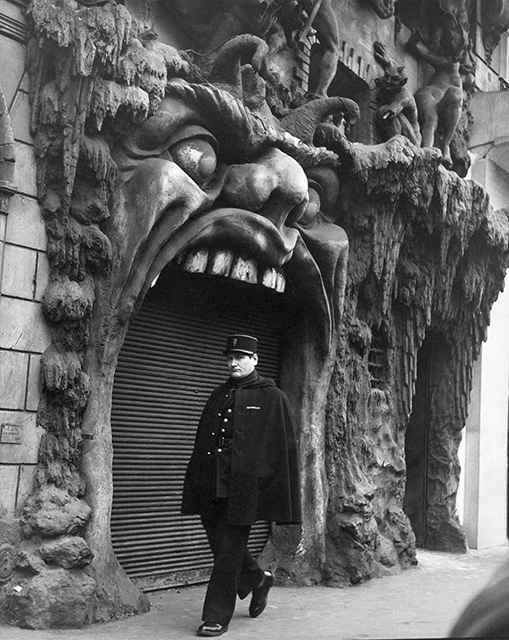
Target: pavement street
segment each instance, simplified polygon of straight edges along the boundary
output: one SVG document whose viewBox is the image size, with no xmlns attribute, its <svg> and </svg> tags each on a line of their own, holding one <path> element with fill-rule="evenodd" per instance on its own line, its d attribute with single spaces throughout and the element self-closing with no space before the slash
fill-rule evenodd
<svg viewBox="0 0 509 640">
<path fill-rule="evenodd" d="M 239 602 L 228 632 L 223 637 L 227 640 L 330 640 L 446 638 L 452 625 L 469 600 L 486 584 L 493 573 L 509 555 L 509 548 L 505 546 L 480 551 L 471 549 L 467 554 L 459 555 L 418 550 L 418 567 L 405 570 L 398 575 L 372 580 L 358 586 L 340 589 L 323 587 L 297 588 L 272 588 L 266 611 L 258 619 L 251 619 L 248 614 L 249 598 Z M 0 626 L 0 640 L 183 640 L 194 637 L 199 624 L 205 585 L 150 593 L 152 607 L 149 613 L 106 624 L 95 625 L 79 630 L 28 630 Z"/>
</svg>

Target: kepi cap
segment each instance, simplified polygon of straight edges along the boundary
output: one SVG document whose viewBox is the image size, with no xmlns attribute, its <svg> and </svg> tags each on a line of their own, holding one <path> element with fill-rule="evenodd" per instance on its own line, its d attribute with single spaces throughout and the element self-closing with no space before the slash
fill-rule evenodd
<svg viewBox="0 0 509 640">
<path fill-rule="evenodd" d="M 227 336 L 226 343 L 226 347 L 223 353 L 225 355 L 229 352 L 239 352 L 251 355 L 257 354 L 257 346 L 258 342 L 257 338 L 248 335 L 238 334 Z"/>
</svg>

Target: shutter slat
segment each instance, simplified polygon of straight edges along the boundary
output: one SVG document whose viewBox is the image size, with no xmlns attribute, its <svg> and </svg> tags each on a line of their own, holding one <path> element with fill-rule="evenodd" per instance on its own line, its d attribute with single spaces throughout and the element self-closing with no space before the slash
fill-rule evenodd
<svg viewBox="0 0 509 640">
<path fill-rule="evenodd" d="M 226 378 L 227 372 L 222 352 L 227 334 L 237 332 L 254 334 L 260 339 L 260 373 L 278 380 L 279 353 L 278 348 L 282 314 L 281 296 L 254 288 L 234 287 L 231 283 L 179 274 L 172 266 L 161 274 L 156 287 L 150 291 L 129 330 L 119 356 L 112 398 L 113 470 L 114 491 L 111 521 L 112 542 L 118 559 L 127 573 L 145 590 L 207 580 L 212 564 L 212 558 L 199 517 L 180 516 L 181 494 L 185 470 L 192 450 L 199 417 L 210 392 Z M 269 534 L 269 523 L 256 523 L 250 537 L 250 549 L 255 555 L 261 551 Z"/>
</svg>

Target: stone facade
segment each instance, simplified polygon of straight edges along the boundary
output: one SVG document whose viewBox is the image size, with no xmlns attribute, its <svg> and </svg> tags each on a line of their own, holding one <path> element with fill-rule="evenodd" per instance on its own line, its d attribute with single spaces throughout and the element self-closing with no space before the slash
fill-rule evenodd
<svg viewBox="0 0 509 640">
<path fill-rule="evenodd" d="M 9 559 L 12 546 L 19 534 L 14 518 L 32 491 L 38 450 L 42 429 L 37 426 L 36 417 L 39 401 L 39 369 L 40 357 L 50 342 L 49 332 L 43 320 L 41 300 L 48 281 L 48 263 L 46 255 L 46 232 L 37 201 L 36 170 L 32 139 L 28 131 L 29 115 L 28 86 L 24 62 L 26 38 L 23 13 L 19 4 L 4 2 L 1 7 L 3 27 L 0 48 L 2 59 L 11 61 L 2 71 L 0 83 L 14 142 L 14 173 L 11 186 L 15 193 L 8 198 L 7 205 L 0 213 L 1 257 L 0 338 L 0 422 L 2 426 L 0 445 L 0 481 L 4 489 L 0 501 L 0 509 L 7 525 L 0 535 L 0 551 Z M 11 565 L 7 562 L 7 574 Z"/>
</svg>

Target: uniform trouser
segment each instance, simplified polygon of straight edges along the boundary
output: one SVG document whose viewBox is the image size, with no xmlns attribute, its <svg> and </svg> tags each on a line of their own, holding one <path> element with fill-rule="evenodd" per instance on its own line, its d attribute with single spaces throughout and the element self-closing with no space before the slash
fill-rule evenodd
<svg viewBox="0 0 509 640">
<path fill-rule="evenodd" d="M 227 519 L 228 499 L 218 499 L 214 513 L 209 516 L 202 516 L 202 520 L 214 557 L 214 564 L 207 590 L 203 609 L 202 620 L 228 625 L 234 612 L 237 594 L 241 598 L 245 598 L 253 589 L 261 584 L 264 574 L 247 549 L 247 544 L 251 527 L 250 525 L 242 526 L 229 524 Z"/>
</svg>

